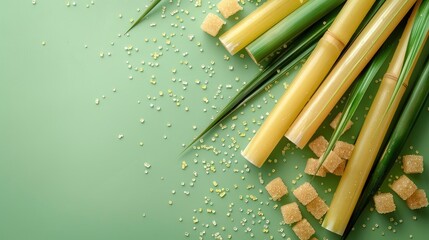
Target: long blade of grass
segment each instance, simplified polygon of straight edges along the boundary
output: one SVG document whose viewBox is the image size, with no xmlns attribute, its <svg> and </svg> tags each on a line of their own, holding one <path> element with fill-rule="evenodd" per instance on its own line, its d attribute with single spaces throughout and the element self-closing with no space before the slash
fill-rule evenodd
<svg viewBox="0 0 429 240">
<path fill-rule="evenodd" d="M 393 103 L 395 98 L 399 91 L 403 83 L 408 76 L 412 73 L 416 63 L 425 44 L 429 36 L 429 1 L 423 1 L 419 7 L 417 15 L 412 29 L 410 38 L 406 54 L 406 58 L 393 94 L 389 102 L 388 109 L 385 111 L 388 111 Z"/>
<path fill-rule="evenodd" d="M 156 6 L 160 3 L 161 0 L 153 0 L 153 1 L 141 15 L 132 25 L 125 33 L 127 33 L 142 21 L 144 17 L 146 17 L 149 12 Z"/>
<path fill-rule="evenodd" d="M 311 48 L 323 35 L 330 26 L 341 8 L 339 7 L 315 24 L 302 34 L 299 38 L 292 42 L 285 52 L 274 60 L 261 72 L 255 76 L 255 78 L 242 88 L 238 94 L 232 98 L 228 104 L 224 107 L 204 130 L 181 152 L 183 153 L 187 150 L 209 131 L 227 117 L 232 112 L 244 104 L 249 98 L 249 96 L 253 96 L 257 89 L 263 89 L 267 82 L 273 82 L 269 80 L 280 71 L 279 70 L 290 64 L 293 59 L 300 58 L 299 56 L 304 52 Z"/>
<path fill-rule="evenodd" d="M 345 129 L 347 124 L 351 119 L 358 108 L 368 88 L 373 81 L 375 77 L 380 71 L 387 61 L 390 60 L 394 51 L 398 41 L 401 35 L 404 25 L 398 26 L 374 57 L 364 71 L 357 80 L 356 84 L 351 92 L 345 105 L 339 122 L 336 128 L 333 132 L 330 139 L 326 150 L 323 155 L 319 159 L 319 163 L 316 173 L 324 162 L 329 154 L 333 149 L 336 143 L 339 139 Z"/>
</svg>

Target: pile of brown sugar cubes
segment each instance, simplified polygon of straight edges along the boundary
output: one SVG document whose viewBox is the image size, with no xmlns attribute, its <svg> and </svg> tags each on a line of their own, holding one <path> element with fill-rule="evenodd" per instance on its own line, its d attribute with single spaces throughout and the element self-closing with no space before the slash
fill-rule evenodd
<svg viewBox="0 0 429 240">
<path fill-rule="evenodd" d="M 282 206 L 281 211 L 285 224 L 293 225 L 292 229 L 300 240 L 309 240 L 316 232 L 307 219 L 303 218 L 299 206 L 295 201 Z M 325 215 L 329 208 L 327 204 L 319 197 L 315 188 L 309 183 L 305 182 L 293 191 L 294 195 L 299 202 L 306 207 L 307 211 L 313 215 L 316 219 L 320 220 Z M 280 198 L 288 194 L 288 189 L 280 177 L 277 177 L 267 184 L 265 188 L 274 201 L 280 200 Z M 312 240 L 317 239 L 313 236 Z"/>
<path fill-rule="evenodd" d="M 402 168 L 405 174 L 396 179 L 390 186 L 390 187 L 402 200 L 406 201 L 407 206 L 412 210 L 423 208 L 428 206 L 428 200 L 425 192 L 423 189 L 419 189 L 416 185 L 406 174 L 421 174 L 423 171 L 423 156 L 417 155 L 406 155 L 402 157 Z M 374 196 L 374 200 L 376 211 L 381 214 L 389 213 L 395 211 L 396 207 L 392 193 L 379 193 Z"/>
</svg>

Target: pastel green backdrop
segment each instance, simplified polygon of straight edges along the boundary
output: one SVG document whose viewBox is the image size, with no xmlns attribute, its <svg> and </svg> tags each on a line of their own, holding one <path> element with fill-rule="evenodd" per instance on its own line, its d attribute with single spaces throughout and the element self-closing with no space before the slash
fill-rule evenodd
<svg viewBox="0 0 429 240">
<path fill-rule="evenodd" d="M 197 239 L 201 237 L 205 239 L 271 239 L 297 239 L 290 227 L 281 223 L 280 205 L 296 200 L 291 194 L 277 203 L 269 200 L 263 186 L 274 177 L 281 176 L 291 190 L 312 178 L 303 173 L 306 158 L 314 156 L 307 148 L 298 151 L 284 138 L 263 168 L 257 169 L 243 159 L 240 153 L 292 78 L 296 70 L 233 114 L 222 126 L 209 133 L 199 147 L 179 157 L 184 145 L 200 132 L 236 92 L 258 72 L 258 68 L 244 52 L 231 57 L 217 40 L 202 32 L 198 27 L 208 12 L 216 13 L 215 1 L 165 1 L 141 24 L 128 35 L 123 35 L 132 18 L 136 19 L 145 7 L 146 1 L 83 0 L 69 1 L 39 0 L 12 1 L 1 2 L 0 42 L 0 239 Z M 381 216 L 367 207 L 349 239 L 424 239 L 429 213 L 427 209 L 412 211 L 395 195 L 397 212 Z M 402 154 L 417 153 L 429 157 L 427 142 L 429 130 L 429 103 L 427 100 Z M 339 177 L 329 176 L 324 179 L 316 178 L 313 182 L 319 193 L 329 204 Z M 376 88 L 377 84 L 355 119 L 356 125 L 342 139 L 351 142 L 357 137 L 357 131 Z M 336 235 L 323 230 L 317 221 L 300 205 L 301 211 L 317 231 L 317 238 L 339 239 Z M 244 11 L 227 20 L 223 32 L 257 6 L 257 1 L 243 1 Z M 429 190 L 428 177 L 426 170 L 423 174 L 410 176 L 421 189 Z M 327 123 L 335 116 L 334 112 L 317 133 L 328 136 L 331 132 Z M 389 176 L 390 180 L 402 174 L 398 161 Z M 382 190 L 391 192 L 385 181 Z"/>
</svg>

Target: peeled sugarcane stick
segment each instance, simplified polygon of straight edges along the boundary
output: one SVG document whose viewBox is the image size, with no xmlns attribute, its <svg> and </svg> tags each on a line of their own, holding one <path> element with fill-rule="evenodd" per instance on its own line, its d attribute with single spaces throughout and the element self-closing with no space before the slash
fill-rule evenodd
<svg viewBox="0 0 429 240">
<path fill-rule="evenodd" d="M 242 49 L 285 17 L 307 2 L 309 0 L 269 0 L 235 25 L 230 29 L 219 37 L 219 39 L 232 56 L 233 55 Z"/>
<path fill-rule="evenodd" d="M 417 0 L 387 0 L 343 56 L 335 66 L 291 126 L 284 136 L 301 148 L 305 146 L 326 117 L 346 91 L 390 34 L 396 27 Z"/>
<path fill-rule="evenodd" d="M 242 153 L 245 158 L 257 167 L 261 167 L 268 157 L 300 112 L 331 68 L 345 46 L 373 4 L 375 0 L 349 0 L 343 7 L 331 26 L 319 42 L 317 46 L 284 94 L 279 100 L 270 114 L 256 134 Z"/>
<path fill-rule="evenodd" d="M 394 92 L 399 77 L 404 64 L 407 49 L 411 31 L 420 1 L 419 1 L 408 21 L 394 55 L 388 69 L 383 78 L 380 86 L 375 97 L 356 142 L 353 152 L 343 175 L 335 192 L 328 212 L 322 224 L 323 227 L 342 236 L 350 218 L 379 150 L 389 126 L 408 84 L 409 76 L 405 78 L 399 92 L 394 97 Z M 393 95 L 395 100 L 390 102 Z"/>
</svg>

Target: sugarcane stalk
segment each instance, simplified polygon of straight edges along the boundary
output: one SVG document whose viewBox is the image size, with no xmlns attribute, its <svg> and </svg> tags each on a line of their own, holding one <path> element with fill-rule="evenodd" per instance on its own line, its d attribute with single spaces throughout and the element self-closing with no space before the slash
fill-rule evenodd
<svg viewBox="0 0 429 240">
<path fill-rule="evenodd" d="M 343 0 L 320 0 L 318 1 L 310 1 L 308 2 L 286 17 L 278 23 L 247 46 L 246 50 L 256 63 L 260 63 L 265 58 L 277 50 L 282 48 L 295 37 L 301 33 L 304 30 L 319 20 L 328 13 L 345 1 Z"/>
<path fill-rule="evenodd" d="M 404 63 L 408 43 L 418 6 L 417 4 L 408 21 L 394 55 L 387 71 L 384 76 L 358 137 L 354 150 L 335 192 L 328 212 L 321 226 L 339 235 L 343 234 L 371 169 L 389 126 L 408 84 L 409 76 L 403 83 L 390 108 L 388 108 L 390 99 L 393 94 Z M 380 113 L 386 113 L 381 116 Z"/>
<path fill-rule="evenodd" d="M 268 157 L 300 112 L 331 68 L 345 46 L 374 2 L 374 0 L 351 0 L 346 3 L 333 23 L 316 46 L 316 48 L 310 56 L 289 87 L 279 100 L 265 121 L 242 153 L 245 158 L 257 167 L 261 167 Z"/>
<path fill-rule="evenodd" d="M 405 0 L 401 1 L 395 0 L 387 0 L 369 23 L 331 71 L 325 80 L 301 112 L 287 132 L 285 136 L 300 148 L 304 147 L 341 97 L 346 91 L 387 38 L 414 4 L 416 0 Z"/>
<path fill-rule="evenodd" d="M 409 52 L 407 56 L 412 61 L 411 66 L 415 65 L 411 77 L 410 82 L 414 82 L 413 78 L 418 78 L 412 91 L 390 137 L 383 152 L 379 152 L 380 157 L 369 178 L 356 205 L 342 238 L 344 239 L 347 235 L 372 197 L 377 191 L 383 182 L 398 156 L 405 142 L 411 131 L 425 100 L 429 94 L 429 45 L 426 44 L 429 33 L 429 1 L 421 3 L 413 28 L 411 37 L 417 32 L 418 37 L 409 39 L 411 47 L 408 48 Z M 401 73 L 404 71 L 404 67 L 400 74 L 407 76 Z M 421 52 L 419 48 L 424 48 Z M 408 75 L 412 72 L 408 70 Z M 418 53 L 420 56 L 417 60 Z"/>
<path fill-rule="evenodd" d="M 307 2 L 309 0 L 269 0 L 243 19 L 226 32 L 219 37 L 219 39 L 232 56 L 233 55 L 245 47 L 250 43 L 288 15 Z"/>
<path fill-rule="evenodd" d="M 279 72 L 283 69 L 287 69 L 296 58 L 300 60 L 304 57 L 307 58 L 307 52 L 313 50 L 317 42 L 323 35 L 333 22 L 340 9 L 338 8 L 322 18 L 323 21 L 316 23 L 295 39 L 283 53 L 273 60 L 269 61 L 264 69 L 259 73 L 241 89 L 217 115 L 211 122 L 182 152 L 182 155 L 184 153 L 194 144 L 215 126 L 223 120 L 234 111 L 255 95 L 262 91 L 266 86 L 282 76 Z"/>
</svg>

